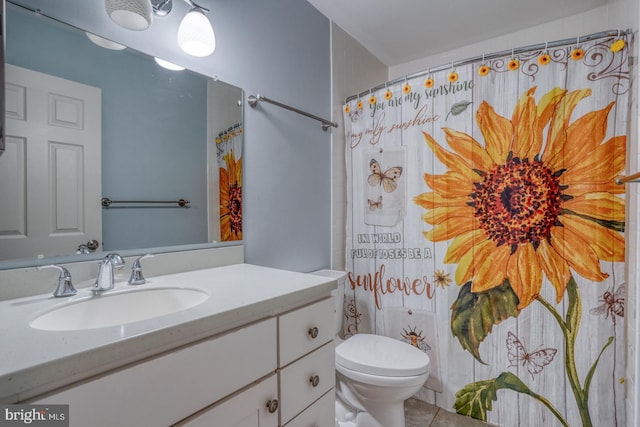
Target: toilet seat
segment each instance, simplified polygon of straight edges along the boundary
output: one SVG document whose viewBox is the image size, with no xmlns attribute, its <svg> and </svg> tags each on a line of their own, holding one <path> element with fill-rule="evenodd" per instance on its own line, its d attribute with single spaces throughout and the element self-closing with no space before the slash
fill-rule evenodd
<svg viewBox="0 0 640 427">
<path fill-rule="evenodd" d="M 371 375 L 394 377 L 420 376 L 428 371 L 430 361 L 428 355 L 417 348 L 398 340 L 384 336 L 369 334 L 356 334 L 336 347 L 335 352 L 336 364 L 349 370 Z"/>
</svg>

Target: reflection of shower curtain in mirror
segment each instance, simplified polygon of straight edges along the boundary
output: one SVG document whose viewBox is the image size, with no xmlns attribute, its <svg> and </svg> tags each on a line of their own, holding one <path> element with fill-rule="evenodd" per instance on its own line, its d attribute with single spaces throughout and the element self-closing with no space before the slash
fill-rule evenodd
<svg viewBox="0 0 640 427">
<path fill-rule="evenodd" d="M 219 205 L 220 237 L 222 241 L 231 241 L 242 240 L 242 136 L 243 128 L 242 123 L 237 123 L 220 132 L 216 139 L 216 151 L 219 174 Z"/>
</svg>

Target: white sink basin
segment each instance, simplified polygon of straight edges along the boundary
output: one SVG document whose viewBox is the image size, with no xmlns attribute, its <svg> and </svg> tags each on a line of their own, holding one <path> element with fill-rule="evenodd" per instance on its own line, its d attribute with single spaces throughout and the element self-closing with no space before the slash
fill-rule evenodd
<svg viewBox="0 0 640 427">
<path fill-rule="evenodd" d="M 121 325 L 153 318 L 181 311 L 197 305 L 207 300 L 208 294 L 202 290 L 187 288 L 150 288 L 114 292 L 83 298 L 55 308 L 38 316 L 29 324 L 33 328 L 43 330 L 64 331 L 90 329 Z"/>
</svg>

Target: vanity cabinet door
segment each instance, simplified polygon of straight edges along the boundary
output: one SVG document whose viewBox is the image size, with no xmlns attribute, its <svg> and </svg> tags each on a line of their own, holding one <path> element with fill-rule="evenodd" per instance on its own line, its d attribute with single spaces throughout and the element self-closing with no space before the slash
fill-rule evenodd
<svg viewBox="0 0 640 427">
<path fill-rule="evenodd" d="M 276 371 L 276 321 L 272 318 L 171 352 L 147 361 L 123 368 L 27 403 L 48 404 L 69 404 L 70 427 L 157 426 L 171 425 L 231 395 L 258 380 Z"/>
<path fill-rule="evenodd" d="M 316 303 L 282 315 L 279 319 L 279 339 L 280 345 L 279 366 L 283 367 L 333 339 L 335 334 L 335 327 L 334 314 L 335 306 L 333 298 L 327 298 Z"/>
<path fill-rule="evenodd" d="M 174 427 L 212 427 L 216 426 L 225 427 L 276 427 L 278 423 L 278 414 L 277 410 L 278 404 L 273 401 L 277 399 L 277 375 L 272 375 L 267 379 L 232 397 L 218 404 L 212 406 L 179 423 Z"/>
</svg>

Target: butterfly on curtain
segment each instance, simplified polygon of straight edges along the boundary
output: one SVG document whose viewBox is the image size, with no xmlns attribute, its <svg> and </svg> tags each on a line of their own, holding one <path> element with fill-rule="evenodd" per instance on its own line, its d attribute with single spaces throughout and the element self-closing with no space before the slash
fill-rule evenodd
<svg viewBox="0 0 640 427">
<path fill-rule="evenodd" d="M 625 289 L 625 285 L 623 282 L 614 292 L 613 288 L 604 292 L 600 300 L 603 304 L 590 310 L 591 315 L 605 315 L 605 319 L 611 316 L 614 326 L 616 322 L 616 316 L 624 317 Z"/>
<path fill-rule="evenodd" d="M 538 374 L 547 365 L 552 362 L 557 352 L 557 349 L 551 348 L 542 349 L 531 353 L 528 353 L 522 343 L 513 333 L 509 331 L 508 336 L 506 340 L 506 344 L 508 352 L 508 358 L 510 362 L 510 367 L 516 367 L 520 365 L 526 368 L 531 375 Z"/>
<path fill-rule="evenodd" d="M 368 177 L 368 184 L 373 187 L 381 185 L 385 192 L 390 193 L 396 190 L 398 184 L 397 182 L 402 173 L 402 167 L 396 166 L 390 168 L 383 172 L 378 161 L 372 158 L 369 165 L 371 174 Z"/>
<path fill-rule="evenodd" d="M 369 199 L 368 200 L 369 210 L 373 211 L 377 209 L 382 209 L 383 206 L 382 201 L 382 196 L 379 196 L 377 201 Z"/>
</svg>

